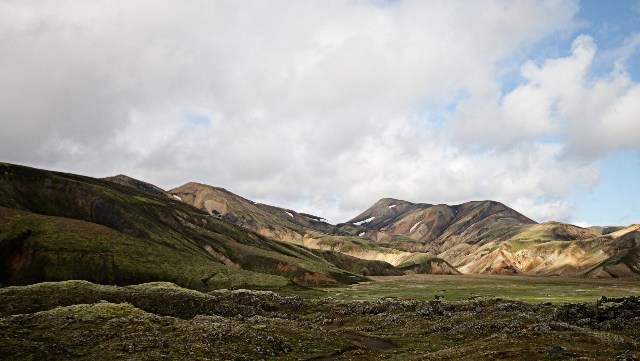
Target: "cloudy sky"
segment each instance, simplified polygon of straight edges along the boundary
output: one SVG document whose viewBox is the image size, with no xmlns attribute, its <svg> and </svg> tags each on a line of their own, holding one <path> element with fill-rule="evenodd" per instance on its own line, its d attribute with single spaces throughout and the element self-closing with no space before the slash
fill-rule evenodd
<svg viewBox="0 0 640 361">
<path fill-rule="evenodd" d="M 556 220 L 598 225 L 640 223 L 640 1 L 630 1 L 292 1 L 0 1 L 0 160 L 93 176 L 123 173 L 169 189 L 191 180 L 221 186 L 250 199 L 320 215 L 336 222 L 347 221 L 383 196 L 420 202 L 452 204 L 483 199 L 498 200 L 539 221 Z"/>
</svg>

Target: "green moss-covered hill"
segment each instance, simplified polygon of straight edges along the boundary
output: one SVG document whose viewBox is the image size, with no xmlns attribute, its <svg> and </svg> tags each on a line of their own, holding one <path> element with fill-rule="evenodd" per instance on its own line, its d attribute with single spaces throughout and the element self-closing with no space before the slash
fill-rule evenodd
<svg viewBox="0 0 640 361">
<path fill-rule="evenodd" d="M 319 285 L 357 282 L 365 278 L 339 268 L 301 246 L 276 241 L 221 220 L 182 202 L 158 193 L 99 179 L 0 163 L 0 283 L 7 285 L 29 284 L 34 282 L 82 279 L 94 282 L 121 285 L 155 281 L 170 281 L 185 287 L 204 289 L 230 287 L 275 288 L 292 284 Z"/>
</svg>

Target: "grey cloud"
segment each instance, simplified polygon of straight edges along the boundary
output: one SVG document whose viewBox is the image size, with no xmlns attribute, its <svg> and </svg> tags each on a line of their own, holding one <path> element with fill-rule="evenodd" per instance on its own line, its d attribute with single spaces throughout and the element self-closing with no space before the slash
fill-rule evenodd
<svg viewBox="0 0 640 361">
<path fill-rule="evenodd" d="M 253 199 L 313 212 L 338 222 L 346 220 L 383 195 L 430 202 L 458 202 L 482 198 L 512 202 L 542 218 L 571 210 L 561 200 L 570 189 L 592 187 L 598 178 L 592 163 L 564 158 L 567 144 L 539 144 L 535 137 L 559 129 L 546 111 L 534 115 L 523 101 L 539 94 L 537 107 L 549 106 L 540 88 L 522 88 L 500 105 L 498 66 L 542 39 L 572 29 L 578 2 L 501 1 L 447 2 L 398 1 L 393 3 L 336 1 L 192 2 L 177 5 L 171 2 L 117 2 L 94 3 L 71 1 L 67 2 L 4 2 L 0 14 L 0 42 L 7 51 L 0 54 L 0 84 L 11 84 L 0 89 L 0 152 L 6 160 L 100 176 L 125 172 L 169 188 L 191 180 L 222 186 Z M 463 93 L 470 94 L 468 110 L 461 104 L 456 122 L 451 118 L 442 125 L 432 116 Z M 606 111 L 634 113 L 632 84 L 623 98 Z M 488 140 L 481 152 L 467 145 L 469 138 Z M 192 124 L 185 118 L 193 113 L 210 119 L 203 124 Z M 638 140 L 614 134 L 622 143 L 610 142 L 609 149 Z M 521 111 L 530 117 L 513 119 Z"/>
</svg>

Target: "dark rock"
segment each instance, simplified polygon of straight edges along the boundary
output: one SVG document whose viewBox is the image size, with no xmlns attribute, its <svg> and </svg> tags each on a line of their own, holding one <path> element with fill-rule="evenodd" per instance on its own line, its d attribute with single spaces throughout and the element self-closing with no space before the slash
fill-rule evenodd
<svg viewBox="0 0 640 361">
<path fill-rule="evenodd" d="M 555 346 L 553 347 L 547 351 L 550 355 L 558 355 L 563 354 L 566 352 L 566 348 L 562 346 Z"/>
</svg>

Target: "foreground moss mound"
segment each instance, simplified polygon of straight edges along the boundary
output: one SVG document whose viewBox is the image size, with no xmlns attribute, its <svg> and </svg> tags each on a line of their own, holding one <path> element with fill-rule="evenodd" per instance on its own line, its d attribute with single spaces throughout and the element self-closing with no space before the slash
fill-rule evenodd
<svg viewBox="0 0 640 361">
<path fill-rule="evenodd" d="M 597 302 L 559 305 L 545 304 L 535 305 L 493 298 L 480 298 L 455 302 L 398 300 L 352 301 L 279 295 L 271 291 L 223 290 L 207 293 L 184 289 L 169 283 L 156 283 L 125 287 L 96 285 L 85 281 L 69 281 L 0 289 L 0 359 L 25 360 L 38 359 L 135 360 L 180 359 L 203 360 L 247 360 L 270 359 L 295 360 L 317 359 L 328 360 L 493 360 L 497 359 L 510 360 L 634 360 L 640 358 L 640 297 L 601 299 Z"/>
</svg>

